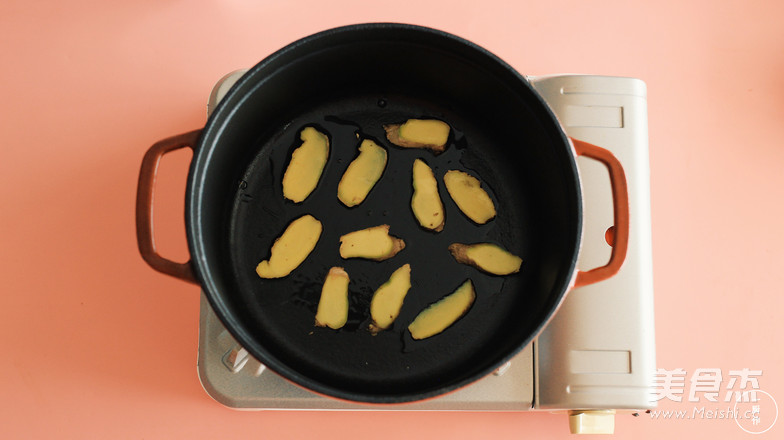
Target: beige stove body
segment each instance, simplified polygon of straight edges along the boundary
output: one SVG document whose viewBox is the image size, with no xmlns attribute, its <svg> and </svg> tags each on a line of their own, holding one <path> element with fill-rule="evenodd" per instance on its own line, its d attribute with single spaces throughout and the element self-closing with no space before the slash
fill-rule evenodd
<svg viewBox="0 0 784 440">
<path fill-rule="evenodd" d="M 555 316 L 535 342 L 493 374 L 455 392 L 428 401 L 383 407 L 389 410 L 529 411 L 538 410 L 569 412 L 571 432 L 612 432 L 615 412 L 620 409 L 631 413 L 656 406 L 651 396 L 655 366 L 646 85 L 639 79 L 581 75 L 554 75 L 528 78 L 557 115 L 568 135 L 607 148 L 620 160 L 626 172 L 630 196 L 630 237 L 628 255 L 620 272 L 609 280 L 571 291 Z M 202 293 L 199 341 L 198 374 L 204 389 L 217 401 L 232 408 L 251 410 L 276 409 L 321 409 L 366 410 L 380 407 L 346 402 L 317 395 L 292 384 L 266 368 L 239 346 L 220 322 Z M 605 232 L 613 223 L 612 202 L 608 173 L 600 163 L 581 157 L 578 161 L 584 200 L 584 235 L 578 265 L 584 271 L 605 264 L 609 259 L 611 248 L 605 241 Z M 213 89 L 208 104 L 208 115 L 245 70 L 225 75 Z"/>
</svg>

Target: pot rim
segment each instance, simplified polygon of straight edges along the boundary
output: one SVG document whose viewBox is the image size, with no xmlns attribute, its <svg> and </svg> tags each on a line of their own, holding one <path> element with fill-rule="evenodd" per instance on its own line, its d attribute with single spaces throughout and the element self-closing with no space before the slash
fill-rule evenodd
<svg viewBox="0 0 784 440">
<path fill-rule="evenodd" d="M 327 29 L 292 42 L 262 60 L 246 72 L 229 90 L 208 119 L 195 147 L 186 190 L 186 233 L 191 254 L 193 270 L 213 310 L 235 339 L 255 357 L 268 367 L 289 381 L 316 393 L 334 398 L 355 402 L 380 404 L 403 403 L 433 398 L 459 389 L 487 375 L 511 359 L 532 342 L 541 332 L 561 305 L 572 286 L 577 272 L 577 261 L 582 244 L 583 222 L 583 205 L 582 190 L 574 146 L 566 134 L 562 125 L 550 107 L 525 77 L 493 53 L 464 38 L 436 29 L 416 25 L 396 23 L 363 23 Z M 521 343 L 495 363 L 464 380 L 455 382 L 432 391 L 393 396 L 351 392 L 322 384 L 309 378 L 271 356 L 266 356 L 257 339 L 234 318 L 227 305 L 221 299 L 220 289 L 206 268 L 208 264 L 206 255 L 198 196 L 205 186 L 204 168 L 211 156 L 211 145 L 225 127 L 232 114 L 245 98 L 245 94 L 239 94 L 249 83 L 259 87 L 267 70 L 286 64 L 300 51 L 316 42 L 325 39 L 348 40 L 354 33 L 368 31 L 398 31 L 410 32 L 412 36 L 428 34 L 447 44 L 459 43 L 492 63 L 494 68 L 501 69 L 529 90 L 539 103 L 539 111 L 557 126 L 560 143 L 569 149 L 568 171 L 575 177 L 574 191 L 578 203 L 575 207 L 575 225 L 571 233 L 575 242 L 574 251 L 569 261 L 563 261 L 564 268 L 571 276 L 564 277 L 553 288 L 551 294 L 557 294 L 557 299 L 527 339 Z"/>
</svg>

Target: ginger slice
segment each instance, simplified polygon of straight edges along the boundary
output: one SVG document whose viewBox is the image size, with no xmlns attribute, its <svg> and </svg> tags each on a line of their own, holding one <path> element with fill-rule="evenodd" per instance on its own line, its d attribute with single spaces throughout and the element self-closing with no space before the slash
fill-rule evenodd
<svg viewBox="0 0 784 440">
<path fill-rule="evenodd" d="M 358 205 L 364 201 L 368 194 L 380 178 L 387 164 L 387 153 L 385 149 L 369 139 L 364 139 L 359 148 L 359 155 L 349 164 L 338 185 L 338 198 L 345 206 L 352 207 Z"/>
<path fill-rule="evenodd" d="M 426 229 L 438 232 L 443 230 L 445 220 L 444 209 L 439 195 L 437 183 L 432 170 L 425 162 L 420 159 L 415 159 L 413 166 L 413 195 L 411 201 L 411 208 L 419 224 Z"/>
<path fill-rule="evenodd" d="M 418 314 L 414 321 L 407 327 L 412 337 L 417 340 L 428 338 L 440 333 L 453 324 L 467 312 L 473 304 L 476 297 L 475 291 L 471 280 L 467 280 L 452 293 L 432 304 Z"/>
<path fill-rule="evenodd" d="M 307 214 L 292 221 L 283 233 L 274 242 L 270 251 L 270 258 L 259 263 L 256 269 L 257 274 L 262 278 L 279 278 L 287 276 L 303 262 L 315 247 L 320 237 L 322 230 L 322 223 L 312 216 Z"/>
<path fill-rule="evenodd" d="M 304 143 L 293 151 L 290 162 L 285 172 L 282 180 L 283 192 L 284 197 L 296 203 L 304 201 L 317 186 L 327 161 L 330 147 L 328 137 L 311 126 L 304 128 L 300 133 L 300 138 Z"/>
<path fill-rule="evenodd" d="M 523 260 L 519 257 L 510 253 L 499 246 L 491 243 L 479 243 L 467 245 L 459 243 L 455 243 L 447 247 L 455 259 L 460 263 L 471 265 L 485 272 L 495 275 L 507 275 L 518 272 Z"/>
<path fill-rule="evenodd" d="M 405 247 L 405 243 L 402 239 L 389 235 L 389 226 L 387 224 L 351 232 L 340 237 L 340 246 L 339 250 L 341 257 L 345 259 L 352 258 L 363 258 L 378 261 L 382 261 L 391 258 Z"/>
<path fill-rule="evenodd" d="M 478 224 L 484 224 L 496 216 L 496 211 L 493 203 L 489 196 L 482 187 L 478 179 L 462 171 L 456 170 L 451 170 L 444 174 L 444 182 L 448 192 L 459 208 L 469 219 Z"/>
<path fill-rule="evenodd" d="M 349 308 L 348 293 L 349 276 L 342 267 L 332 267 L 326 277 L 323 285 L 316 315 L 315 316 L 315 325 L 321 327 L 325 326 L 334 329 L 339 329 L 343 327 L 347 321 Z"/>
<path fill-rule="evenodd" d="M 433 119 L 410 119 L 402 124 L 394 124 L 384 125 L 388 140 L 395 145 L 407 148 L 423 148 L 431 150 L 435 154 L 439 154 L 445 150 L 450 131 L 450 126 L 446 123 L 442 121 Z"/>
<path fill-rule="evenodd" d="M 409 264 L 405 264 L 396 270 L 385 283 L 376 290 L 372 298 L 370 307 L 372 322 L 369 327 L 372 334 L 375 334 L 389 327 L 399 315 L 405 297 L 411 286 L 410 277 L 411 269 Z"/>
</svg>

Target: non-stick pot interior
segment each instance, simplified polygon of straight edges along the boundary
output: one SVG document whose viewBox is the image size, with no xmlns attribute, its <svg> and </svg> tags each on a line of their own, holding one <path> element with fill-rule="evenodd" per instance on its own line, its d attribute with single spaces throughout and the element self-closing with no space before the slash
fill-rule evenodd
<svg viewBox="0 0 784 440">
<path fill-rule="evenodd" d="M 436 31 L 402 25 L 366 25 L 329 31 L 294 43 L 251 69 L 230 92 L 208 122 L 193 163 L 188 191 L 188 224 L 190 244 L 199 277 L 214 309 L 241 344 L 270 368 L 315 391 L 347 399 L 374 402 L 399 402 L 429 397 L 455 388 L 485 375 L 530 342 L 559 304 L 573 271 L 579 244 L 580 200 L 574 160 L 562 132 L 544 104 L 519 75 L 490 54 L 467 42 Z M 317 189 L 300 205 L 283 200 L 280 180 L 293 150 L 299 143 L 299 130 L 310 124 L 328 133 L 331 144 L 330 157 Z M 291 220 L 308 213 L 323 223 L 323 234 L 309 258 L 288 277 L 264 281 L 255 274 L 255 265 L 268 257 L 271 245 Z M 364 203 L 352 209 L 342 205 L 336 197 L 337 182 L 357 152 L 358 137 L 375 139 L 387 149 L 389 161 L 383 176 Z M 467 314 L 442 334 L 417 342 L 405 330 L 419 311 L 450 292 L 467 279 L 473 280 L 478 298 Z M 437 118 L 449 123 L 453 129 L 447 152 L 437 156 L 425 150 L 396 148 L 385 139 L 383 125 L 411 118 Z M 410 209 L 412 163 L 420 157 L 433 168 L 446 211 L 444 231 L 434 234 L 419 227 Z M 499 216 L 485 225 L 475 225 L 461 213 L 443 186 L 443 174 L 456 168 L 478 176 L 494 200 Z M 367 330 L 371 295 L 395 269 L 408 262 L 412 269 L 412 287 L 393 327 L 374 336 Z M 387 261 L 342 260 L 338 252 L 340 235 L 379 224 L 390 224 L 390 232 L 406 241 L 406 249 Z M 447 250 L 450 243 L 497 242 L 525 260 L 520 273 L 504 277 L 492 276 L 456 262 Z M 349 323 L 339 331 L 313 326 L 323 278 L 332 266 L 344 267 L 351 279 Z"/>
</svg>

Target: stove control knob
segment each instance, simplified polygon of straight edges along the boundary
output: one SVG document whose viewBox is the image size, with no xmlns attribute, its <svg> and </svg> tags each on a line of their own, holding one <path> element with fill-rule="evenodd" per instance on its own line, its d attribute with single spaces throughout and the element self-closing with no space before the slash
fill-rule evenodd
<svg viewBox="0 0 784 440">
<path fill-rule="evenodd" d="M 614 434 L 614 428 L 615 410 L 571 410 L 569 413 L 569 420 L 570 430 L 572 434 Z"/>
</svg>

